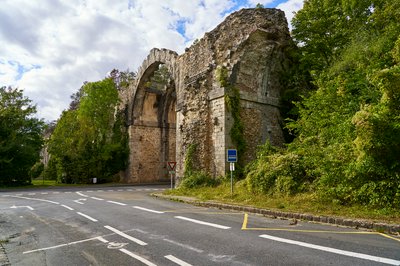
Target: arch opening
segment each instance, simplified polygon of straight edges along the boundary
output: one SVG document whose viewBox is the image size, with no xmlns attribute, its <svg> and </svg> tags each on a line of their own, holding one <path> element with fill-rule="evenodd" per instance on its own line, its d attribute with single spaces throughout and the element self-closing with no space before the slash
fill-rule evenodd
<svg viewBox="0 0 400 266">
<path fill-rule="evenodd" d="M 160 62 L 157 62 L 149 67 L 139 82 L 132 109 L 132 123 L 130 132 L 131 136 L 131 178 L 130 182 L 141 183 L 147 183 L 166 182 L 169 180 L 167 162 L 176 160 L 176 95 L 175 82 L 171 73 L 166 65 Z"/>
</svg>

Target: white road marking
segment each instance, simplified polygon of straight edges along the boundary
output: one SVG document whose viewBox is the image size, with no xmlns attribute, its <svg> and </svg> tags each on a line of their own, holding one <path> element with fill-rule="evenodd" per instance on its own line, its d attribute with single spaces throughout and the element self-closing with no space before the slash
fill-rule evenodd
<svg viewBox="0 0 400 266">
<path fill-rule="evenodd" d="M 103 192 L 105 190 L 100 189 L 98 190 L 96 191 L 98 192 Z"/>
<path fill-rule="evenodd" d="M 86 192 L 90 193 L 94 191 L 91 190 L 87 190 Z"/>
<path fill-rule="evenodd" d="M 27 208 L 31 210 L 35 210 L 31 207 L 29 206 L 17 206 L 13 205 L 12 207 L 9 207 L 14 209 L 19 208 Z"/>
<path fill-rule="evenodd" d="M 44 192 L 40 194 L 44 195 L 47 195 L 49 193 L 46 192 Z"/>
<path fill-rule="evenodd" d="M 53 192 L 53 194 L 59 194 L 61 192 Z"/>
<path fill-rule="evenodd" d="M 80 201 L 85 201 L 88 199 L 84 198 L 84 199 L 72 200 L 75 202 L 79 204 L 84 204 L 84 203 Z"/>
<path fill-rule="evenodd" d="M 93 238 L 92 238 L 76 241 L 65 244 L 62 244 L 45 248 L 43 248 L 27 251 L 23 252 L 23 254 L 27 254 L 35 252 L 47 250 L 54 249 L 61 247 L 68 246 L 85 242 L 95 240 L 99 240 L 104 243 L 107 243 L 108 241 L 101 237 L 95 237 Z M 103 240 L 105 241 L 107 242 L 103 242 Z"/>
<path fill-rule="evenodd" d="M 116 190 L 120 192 L 123 191 L 125 191 L 121 189 Z"/>
<path fill-rule="evenodd" d="M 198 249 L 189 245 L 177 242 L 176 241 L 165 238 L 163 240 L 167 242 L 178 246 L 198 253 L 203 253 L 204 251 L 200 249 Z"/>
<path fill-rule="evenodd" d="M 72 193 L 71 191 L 67 191 L 63 193 L 69 194 Z"/>
<path fill-rule="evenodd" d="M 164 257 L 173 262 L 181 266 L 192 266 L 192 265 L 180 259 L 175 257 L 176 256 L 170 255 L 166 255 L 168 256 L 164 256 Z"/>
<path fill-rule="evenodd" d="M 145 211 L 159 214 L 163 214 L 165 212 L 159 211 L 158 211 L 150 209 L 145 208 L 138 206 L 133 206 L 133 208 Z"/>
<path fill-rule="evenodd" d="M 132 189 L 128 189 L 127 191 L 134 191 Z"/>
<path fill-rule="evenodd" d="M 74 210 L 74 209 L 66 205 L 60 205 L 63 207 L 70 210 Z"/>
<path fill-rule="evenodd" d="M 95 197 L 91 197 L 92 199 L 100 201 L 103 201 L 105 199 Z"/>
<path fill-rule="evenodd" d="M 346 256 L 358 258 L 377 262 L 393 265 L 400 265 L 400 261 L 381 257 L 373 256 L 365 254 L 348 251 L 333 248 L 317 245 L 311 244 L 304 242 L 296 241 L 272 236 L 263 234 L 264 235 L 260 235 L 260 237 L 276 241 L 304 247 L 333 253 Z"/>
<path fill-rule="evenodd" d="M 60 203 L 48 200 L 43 199 L 31 198 L 27 197 L 13 196 L 9 196 L 12 197 L 31 200 L 37 201 L 40 201 L 54 204 L 59 205 Z"/>
<path fill-rule="evenodd" d="M 109 241 L 100 236 L 96 238 L 98 239 L 98 240 L 104 243 L 108 243 Z"/>
<path fill-rule="evenodd" d="M 99 221 L 87 215 L 80 212 L 78 212 L 76 213 L 94 222 L 95 222 Z"/>
<path fill-rule="evenodd" d="M 202 221 L 185 217 L 181 216 L 174 216 L 174 218 L 175 218 L 188 221 L 195 223 L 209 226 L 221 229 L 230 229 L 231 227 L 221 225 L 207 222 Z"/>
<path fill-rule="evenodd" d="M 107 191 L 111 192 L 115 190 L 107 190 Z"/>
<path fill-rule="evenodd" d="M 119 231 L 119 230 L 107 225 L 105 226 L 104 227 L 123 237 L 129 239 L 127 240 L 131 240 L 131 241 L 143 246 L 147 245 L 148 244 L 138 239 L 124 233 L 125 232 Z"/>
<path fill-rule="evenodd" d="M 108 249 L 120 249 L 129 244 L 127 243 L 111 242 L 109 242 L 109 244 L 107 246 Z"/>
<path fill-rule="evenodd" d="M 84 194 L 80 192 L 77 192 L 75 193 L 83 197 L 89 197 L 89 196 Z"/>
<path fill-rule="evenodd" d="M 130 256 L 135 259 L 140 261 L 145 264 L 149 266 L 157 266 L 157 265 L 151 262 L 146 259 L 135 254 L 123 248 L 120 248 L 122 249 L 118 249 L 122 252 Z"/>
<path fill-rule="evenodd" d="M 35 195 L 36 195 L 36 193 L 28 193 L 28 195 L 32 195 L 30 196 Z"/>
<path fill-rule="evenodd" d="M 127 204 L 114 201 L 107 201 L 107 202 L 119 205 L 124 206 L 128 205 Z"/>
</svg>

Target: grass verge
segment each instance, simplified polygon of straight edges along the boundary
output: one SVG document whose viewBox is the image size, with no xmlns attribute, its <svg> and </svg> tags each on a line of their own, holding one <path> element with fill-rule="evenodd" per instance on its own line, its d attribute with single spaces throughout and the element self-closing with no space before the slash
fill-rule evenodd
<svg viewBox="0 0 400 266">
<path fill-rule="evenodd" d="M 209 201 L 209 200 L 239 205 L 251 206 L 273 210 L 302 213 L 323 216 L 331 216 L 355 219 L 361 219 L 376 222 L 380 222 L 394 224 L 400 224 L 400 210 L 388 208 L 378 209 L 372 209 L 369 207 L 357 205 L 358 206 L 344 206 L 332 201 L 322 200 L 312 193 L 301 194 L 290 196 L 270 196 L 252 193 L 247 190 L 245 183 L 242 181 L 235 184 L 233 196 L 231 193 L 229 182 L 223 183 L 217 187 L 205 187 L 188 189 L 186 188 L 180 188 L 163 192 L 168 195 L 172 195 L 194 197 L 203 201 Z"/>
</svg>

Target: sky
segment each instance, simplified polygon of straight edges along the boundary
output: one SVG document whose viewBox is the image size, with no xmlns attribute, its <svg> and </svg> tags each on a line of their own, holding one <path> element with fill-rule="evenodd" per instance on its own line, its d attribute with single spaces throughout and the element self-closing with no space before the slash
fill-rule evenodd
<svg viewBox="0 0 400 266">
<path fill-rule="evenodd" d="M 226 16 L 235 11 L 244 8 L 254 7 L 259 3 L 271 8 L 278 8 L 284 11 L 289 22 L 294 12 L 302 8 L 303 0 L 155 0 L 1 0 L 0 13 L 0 86 L 11 86 L 23 89 L 24 93 L 37 107 L 37 117 L 48 121 L 57 120 L 63 110 L 67 109 L 71 100 L 70 96 L 80 88 L 86 80 L 90 82 L 101 80 L 113 69 L 136 71 L 152 48 L 166 48 L 181 53 L 196 39 L 202 38 L 206 32 L 210 31 L 223 21 Z"/>
</svg>

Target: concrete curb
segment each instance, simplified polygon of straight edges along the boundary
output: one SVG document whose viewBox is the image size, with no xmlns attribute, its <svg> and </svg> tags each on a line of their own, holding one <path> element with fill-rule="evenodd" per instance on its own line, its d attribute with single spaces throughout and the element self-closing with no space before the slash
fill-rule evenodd
<svg viewBox="0 0 400 266">
<path fill-rule="evenodd" d="M 355 229 L 362 228 L 375 231 L 388 233 L 397 235 L 400 234 L 400 224 L 394 224 L 378 223 L 365 220 L 349 219 L 338 217 L 322 216 L 318 216 L 307 214 L 278 211 L 247 206 L 236 205 L 210 201 L 201 201 L 195 198 L 180 196 L 175 196 L 165 195 L 158 193 L 153 193 L 152 196 L 163 199 L 181 202 L 204 207 L 210 207 L 252 213 L 259 214 L 276 218 L 281 217 L 279 218 L 294 219 L 329 224 L 357 228 Z"/>
</svg>

